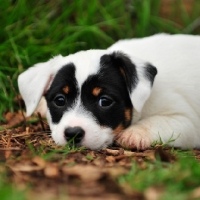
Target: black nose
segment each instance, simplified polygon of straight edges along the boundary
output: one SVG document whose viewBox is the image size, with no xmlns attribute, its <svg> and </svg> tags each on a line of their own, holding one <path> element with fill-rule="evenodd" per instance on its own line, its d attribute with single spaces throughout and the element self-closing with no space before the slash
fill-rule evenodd
<svg viewBox="0 0 200 200">
<path fill-rule="evenodd" d="M 74 143 L 80 143 L 83 137 L 84 137 L 85 131 L 80 127 L 70 127 L 66 128 L 64 133 L 65 135 L 66 140 L 68 141 L 72 139 L 74 139 Z"/>
</svg>

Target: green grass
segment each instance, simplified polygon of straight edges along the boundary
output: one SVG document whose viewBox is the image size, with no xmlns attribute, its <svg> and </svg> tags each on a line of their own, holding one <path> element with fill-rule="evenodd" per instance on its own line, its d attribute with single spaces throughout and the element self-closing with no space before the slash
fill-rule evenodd
<svg viewBox="0 0 200 200">
<path fill-rule="evenodd" d="M 138 163 L 134 161 L 130 170 L 127 174 L 118 176 L 117 181 L 119 185 L 132 188 L 133 191 L 144 192 L 144 194 L 148 188 L 154 188 L 156 192 L 160 195 L 159 200 L 171 200 L 173 195 L 173 200 L 189 200 L 194 189 L 199 188 L 200 184 L 200 169 L 199 171 L 200 163 L 195 159 L 192 151 L 171 150 L 171 154 L 175 155 L 177 159 L 174 163 L 164 162 L 159 159 L 159 155 L 157 156 L 155 161 L 150 161 L 147 157 L 146 161 L 142 161 L 142 166 Z M 21 200 L 26 199 L 27 192 L 32 188 L 27 185 L 27 189 L 20 190 L 15 187 L 8 181 L 8 177 L 4 173 L 0 173 L 0 200 Z M 43 154 L 42 148 L 41 150 L 40 147 L 38 152 L 29 145 L 29 148 L 32 153 L 32 157 L 39 156 L 47 161 L 56 161 L 61 164 L 66 159 L 66 155 L 73 152 L 80 151 L 84 151 L 84 149 L 77 148 L 67 145 L 63 148 L 55 150 L 51 150 L 47 153 Z M 85 156 L 87 160 L 92 161 L 93 157 L 88 154 Z M 77 163 L 70 162 L 67 166 L 73 166 Z M 1 162 L 0 165 L 1 168 Z"/>
<path fill-rule="evenodd" d="M 20 190 L 15 188 L 16 187 L 12 185 L 12 184 L 7 181 L 6 182 L 6 178 L 5 174 L 1 173 L 0 174 L 0 199 L 3 200 L 24 200 L 26 199 L 25 196 L 24 190 Z"/>
<path fill-rule="evenodd" d="M 199 168 L 200 166 L 199 161 L 195 160 L 191 152 L 180 152 L 176 151 L 175 154 L 177 154 L 178 160 L 174 163 L 164 163 L 159 161 L 151 162 L 146 160 L 146 168 L 142 169 L 135 163 L 133 163 L 132 168 L 128 174 L 119 177 L 118 180 L 121 185 L 125 184 L 129 184 L 135 190 L 142 191 L 144 192 L 147 188 L 151 187 L 158 188 L 156 189 L 162 188 L 163 190 L 160 200 L 171 200 L 173 195 L 173 200 L 185 200 L 189 199 L 190 193 L 196 188 L 200 186 L 200 179 L 197 177 L 200 177 L 200 172 Z"/>
<path fill-rule="evenodd" d="M 146 0 L 142 1 L 138 0 L 131 1 L 117 0 L 108 2 L 105 0 L 100 1 L 94 0 L 71 0 L 67 1 L 61 0 L 40 0 L 32 1 L 24 0 L 8 1 L 0 0 L 0 17 L 1 19 L 0 28 L 0 100 L 1 104 L 0 109 L 0 120 L 3 120 L 2 113 L 9 110 L 14 111 L 18 105 L 13 103 L 14 93 L 7 76 L 10 76 L 14 86 L 17 91 L 17 77 L 19 73 L 36 63 L 45 61 L 57 54 L 67 55 L 74 52 L 85 49 L 97 48 L 99 49 L 108 47 L 118 39 L 136 37 L 141 37 L 160 32 L 179 33 L 193 33 L 198 34 L 200 2 L 196 1 L 191 14 L 188 14 L 181 0 L 175 0 L 172 4 L 171 14 L 168 19 L 160 15 L 160 4 L 161 0 Z M 178 16 L 180 23 L 173 22 Z M 177 16 L 177 9 L 179 12 Z"/>
<path fill-rule="evenodd" d="M 33 1 L 25 0 L 0 0 L 0 69 L 0 121 L 4 119 L 2 114 L 8 111 L 13 111 L 18 109 L 17 104 L 13 102 L 15 95 L 7 76 L 9 75 L 17 92 L 17 76 L 23 71 L 34 64 L 40 62 L 45 61 L 57 54 L 67 55 L 80 50 L 95 48 L 106 48 L 119 39 L 135 37 L 142 37 L 161 32 L 178 33 L 199 34 L 200 30 L 199 26 L 200 0 L 195 0 L 192 12 L 188 13 L 181 0 L 174 0 L 168 18 L 160 14 L 161 6 L 161 0 L 126 0 L 128 1 L 120 0 L 110 1 L 104 0 L 100 1 L 94 0 L 70 0 L 66 1 L 62 0 L 37 0 Z M 132 187 L 144 191 L 148 186 L 164 185 L 167 191 L 163 199 L 171 199 L 171 194 L 177 193 L 177 199 L 182 199 L 186 198 L 185 192 L 188 194 L 192 188 L 200 185 L 199 179 L 200 175 L 199 170 L 199 163 L 192 158 L 184 158 L 180 155 L 179 161 L 175 164 L 164 167 L 159 163 L 148 163 L 148 169 L 141 170 L 133 164 L 132 169 L 128 175 L 119 178 L 119 183 L 129 183 Z M 12 196 L 13 187 L 9 185 L 5 185 L 0 176 L 0 194 L 5 195 L 2 199 L 17 199 Z M 93 159 L 88 156 L 87 159 Z"/>
</svg>

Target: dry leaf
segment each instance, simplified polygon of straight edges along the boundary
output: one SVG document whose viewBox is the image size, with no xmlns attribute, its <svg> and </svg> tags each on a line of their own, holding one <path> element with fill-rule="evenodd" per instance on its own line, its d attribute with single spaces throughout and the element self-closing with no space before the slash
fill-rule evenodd
<svg viewBox="0 0 200 200">
<path fill-rule="evenodd" d="M 114 178 L 118 177 L 119 175 L 123 175 L 127 173 L 128 171 L 128 170 L 122 167 L 113 167 L 115 168 L 110 168 L 104 169 L 104 173 L 105 173 Z"/>
<path fill-rule="evenodd" d="M 118 150 L 109 149 L 105 149 L 106 154 L 109 155 L 116 156 L 120 155 L 120 151 Z"/>
<path fill-rule="evenodd" d="M 72 167 L 68 167 L 66 166 L 62 168 L 63 173 L 69 176 L 76 176 L 78 177 L 84 182 L 96 181 L 100 179 L 105 174 L 100 170 L 102 169 L 93 166 L 85 165 L 76 165 Z"/>
<path fill-rule="evenodd" d="M 13 170 L 11 171 L 20 172 L 29 172 L 38 171 L 43 169 L 43 167 L 39 166 L 32 165 L 28 163 L 18 163 L 18 164 L 10 166 L 9 167 Z"/>
<path fill-rule="evenodd" d="M 33 158 L 32 161 L 34 163 L 38 165 L 39 167 L 44 168 L 46 164 L 46 161 L 40 157 L 37 156 Z"/>
<path fill-rule="evenodd" d="M 200 199 L 200 187 L 197 187 L 197 188 L 193 190 L 190 196 L 190 200 L 195 199 Z"/>
<path fill-rule="evenodd" d="M 159 200 L 164 191 L 164 189 L 159 187 L 150 187 L 146 189 L 144 193 L 145 200 Z"/>
<path fill-rule="evenodd" d="M 60 174 L 58 167 L 58 166 L 51 164 L 47 164 L 47 165 L 44 169 L 44 173 L 46 177 L 51 178 L 58 178 Z"/>
<path fill-rule="evenodd" d="M 113 156 L 106 156 L 106 161 L 111 163 L 116 161 L 115 157 Z"/>
<path fill-rule="evenodd" d="M 129 156 L 136 156 L 136 152 L 126 151 L 125 149 L 124 154 L 124 155 Z"/>
<path fill-rule="evenodd" d="M 13 113 L 8 113 L 6 117 L 7 122 L 8 122 L 4 127 L 8 128 L 13 127 L 23 122 L 24 120 L 24 115 L 23 117 L 22 113 L 18 112 L 20 113 L 15 113 L 11 114 Z"/>
</svg>

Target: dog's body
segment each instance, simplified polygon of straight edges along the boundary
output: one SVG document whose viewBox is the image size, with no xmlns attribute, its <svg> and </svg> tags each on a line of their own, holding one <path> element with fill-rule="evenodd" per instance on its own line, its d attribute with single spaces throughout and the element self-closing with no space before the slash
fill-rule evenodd
<svg viewBox="0 0 200 200">
<path fill-rule="evenodd" d="M 66 57 L 58 56 L 45 63 L 38 64 L 28 70 L 19 76 L 19 89 L 25 101 L 27 110 L 27 115 L 31 115 L 36 108 L 43 94 L 44 94 L 47 101 L 48 110 L 47 117 L 52 132 L 52 136 L 56 143 L 61 144 L 66 144 L 70 139 L 76 135 L 76 143 L 87 147 L 91 149 L 99 149 L 107 146 L 111 144 L 114 138 L 123 146 L 130 148 L 146 149 L 154 142 L 161 142 L 166 143 L 174 139 L 170 144 L 176 147 L 189 148 L 200 148 L 200 93 L 198 90 L 200 86 L 200 36 L 173 35 L 161 34 L 141 39 L 136 39 L 119 41 L 106 50 L 92 50 L 80 52 Z M 158 75 L 156 75 L 158 69 Z"/>
</svg>

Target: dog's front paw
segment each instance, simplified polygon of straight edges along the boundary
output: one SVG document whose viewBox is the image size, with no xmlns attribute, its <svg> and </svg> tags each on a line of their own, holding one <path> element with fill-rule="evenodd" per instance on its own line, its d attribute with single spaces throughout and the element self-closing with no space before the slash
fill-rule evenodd
<svg viewBox="0 0 200 200">
<path fill-rule="evenodd" d="M 149 128 L 147 128 L 143 126 L 132 126 L 126 129 L 122 132 L 116 135 L 115 138 L 116 142 L 122 146 L 129 149 L 135 149 L 142 150 L 146 149 L 150 147 L 153 141 L 152 137 L 148 129 Z"/>
</svg>

